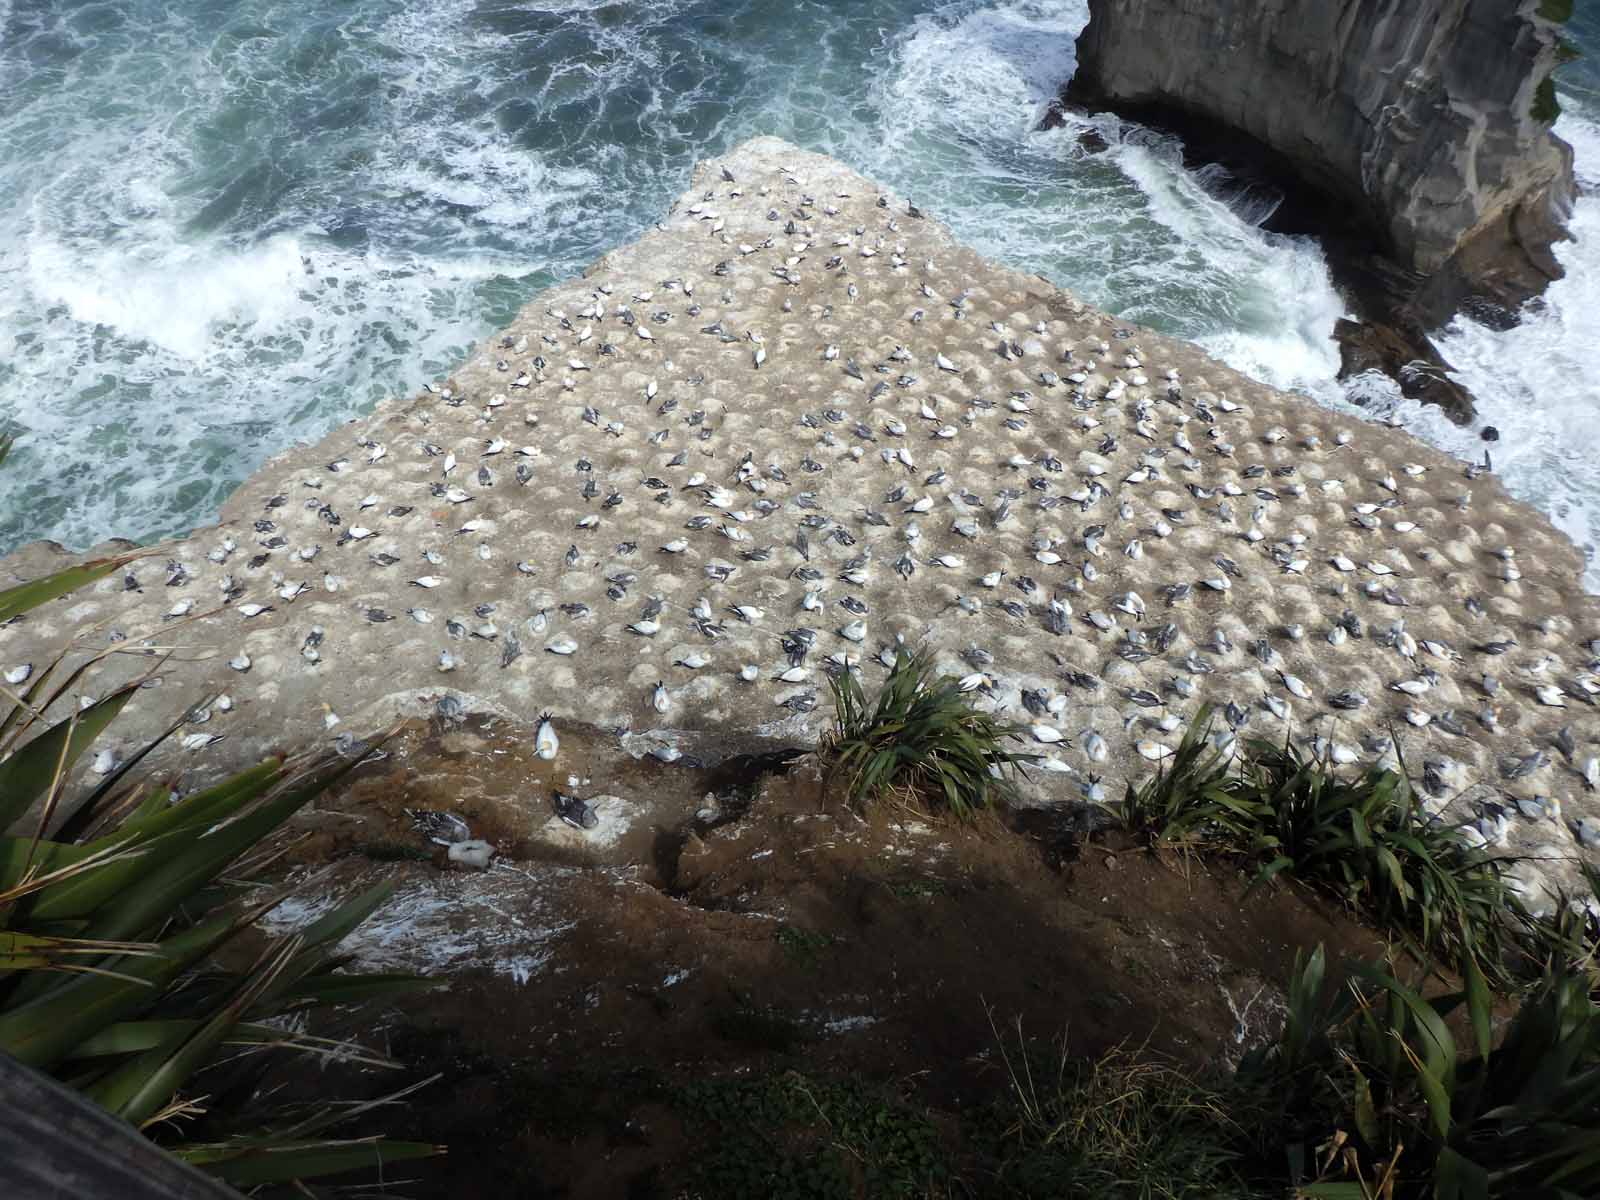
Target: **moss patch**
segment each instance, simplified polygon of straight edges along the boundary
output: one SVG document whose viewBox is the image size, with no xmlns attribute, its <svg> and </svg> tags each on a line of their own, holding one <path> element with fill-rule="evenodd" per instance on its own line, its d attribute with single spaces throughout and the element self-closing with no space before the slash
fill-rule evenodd
<svg viewBox="0 0 1600 1200">
<path fill-rule="evenodd" d="M 715 1081 L 686 1086 L 673 1097 L 674 1106 L 705 1138 L 690 1171 L 691 1186 L 705 1196 L 816 1200 L 849 1200 L 854 1197 L 919 1197 L 939 1194 L 952 1169 L 938 1131 L 928 1116 L 889 1093 L 860 1080 L 823 1081 L 792 1071 L 754 1081 Z"/>
</svg>

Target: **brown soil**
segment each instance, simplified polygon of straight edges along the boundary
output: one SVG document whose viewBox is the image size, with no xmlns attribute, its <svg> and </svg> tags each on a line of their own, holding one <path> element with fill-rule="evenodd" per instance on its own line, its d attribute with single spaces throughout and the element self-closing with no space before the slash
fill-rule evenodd
<svg viewBox="0 0 1600 1200">
<path fill-rule="evenodd" d="M 749 778 L 749 758 L 715 771 L 633 763 L 604 736 L 563 734 L 562 768 L 589 771 L 590 787 L 649 797 L 646 820 L 577 870 L 575 852 L 526 834 L 547 819 L 549 778 L 528 784 L 531 755 L 494 728 L 444 731 L 437 726 L 409 728 L 381 761 L 313 815 L 314 838 L 296 849 L 303 862 L 331 862 L 335 888 L 439 877 L 429 862 L 372 861 L 371 848 L 417 843 L 403 809 L 441 805 L 444 796 L 505 854 L 487 875 L 462 876 L 463 886 L 498 886 L 491 911 L 514 920 L 519 896 L 539 897 L 533 919 L 555 929 L 544 966 L 521 981 L 488 965 L 453 969 L 448 988 L 361 1019 L 360 1036 L 408 1064 L 404 1070 L 313 1081 L 321 1094 L 375 1094 L 439 1073 L 403 1110 L 384 1111 L 378 1126 L 393 1135 L 448 1143 L 448 1157 L 401 1167 L 410 1196 L 674 1196 L 716 1129 L 698 1124 L 671 1101 L 684 1087 L 710 1079 L 761 1079 L 794 1069 L 811 1078 L 864 1080 L 889 1089 L 946 1130 L 1008 1086 L 999 1053 L 1002 1040 L 1066 1038 L 1072 1054 L 1091 1055 L 1127 1042 L 1198 1068 L 1226 1068 L 1281 1015 L 1281 986 L 1299 949 L 1326 943 L 1331 961 L 1377 953 L 1374 936 L 1284 886 L 1243 899 L 1244 880 L 1224 865 L 1158 857 L 1098 839 L 1081 841 L 1043 811 L 962 826 L 886 806 L 862 816 L 826 795 L 814 757 L 801 758 L 786 775 Z M 292 1087 L 308 1082 L 302 1068 L 281 1071 Z"/>
</svg>

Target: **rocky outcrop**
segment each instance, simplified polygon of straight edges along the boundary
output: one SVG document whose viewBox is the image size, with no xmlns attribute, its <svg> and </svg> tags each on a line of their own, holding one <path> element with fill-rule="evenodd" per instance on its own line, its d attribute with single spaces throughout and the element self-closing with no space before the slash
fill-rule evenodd
<svg viewBox="0 0 1600 1200">
<path fill-rule="evenodd" d="M 1036 803 L 1102 801 L 1172 756 L 1181 725 L 1209 701 L 1245 736 L 1310 738 L 1340 761 L 1393 762 L 1398 738 L 1408 762 L 1436 764 L 1433 806 L 1571 727 L 1577 764 L 1600 752 L 1600 603 L 1582 593 L 1580 553 L 1548 520 L 1499 485 L 1398 430 L 1363 423 L 1245 378 L 1192 347 L 1094 311 L 1041 279 L 988 263 L 936 220 L 838 162 L 762 137 L 707 165 L 656 228 L 543 293 L 439 383 L 268 462 L 225 503 L 217 525 L 162 545 L 128 569 L 0 628 L 0 661 L 12 679 L 37 674 L 71 638 L 82 655 L 110 654 L 92 677 L 96 694 L 154 669 L 105 742 L 116 757 L 181 718 L 181 731 L 146 762 L 188 787 L 273 748 L 349 743 L 399 715 L 493 714 L 529 727 L 548 709 L 562 738 L 548 763 L 555 781 L 595 776 L 596 745 L 667 764 L 751 752 L 756 738 L 810 745 L 832 724 L 827 674 L 850 668 L 875 690 L 900 644 L 928 654 L 985 708 L 1022 721 L 1042 760 L 1027 786 Z M 1466 814 L 1556 878 L 1581 847 L 1566 819 L 1600 846 L 1600 812 L 1574 770 L 1552 766 L 1505 787 L 1525 808 Z M 0 588 L 76 560 L 39 543 L 0 561 Z M 1421 700 L 1390 688 L 1437 671 Z M 1491 704 L 1478 681 L 1490 669 L 1504 681 Z"/>
<path fill-rule="evenodd" d="M 1561 272 L 1549 248 L 1559 238 L 1575 192 L 1571 149 L 1550 131 L 1551 113 L 1540 97 L 1561 52 L 1555 24 L 1539 16 L 1536 0 L 1090 0 L 1091 19 L 1078 44 L 1079 67 L 1066 92 L 1069 103 L 1117 112 L 1239 149 L 1240 133 L 1255 141 L 1246 154 L 1291 184 L 1288 211 L 1279 219 L 1329 236 L 1343 284 L 1363 313 L 1407 334 L 1441 324 L 1466 303 L 1512 311 Z"/>
</svg>

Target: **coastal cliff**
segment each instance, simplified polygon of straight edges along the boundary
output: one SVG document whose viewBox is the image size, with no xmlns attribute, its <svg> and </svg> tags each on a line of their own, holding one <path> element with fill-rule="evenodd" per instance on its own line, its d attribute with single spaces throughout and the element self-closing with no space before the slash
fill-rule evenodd
<svg viewBox="0 0 1600 1200">
<path fill-rule="evenodd" d="M 1066 92 L 1068 103 L 1121 114 L 1220 142 L 1248 135 L 1259 160 L 1291 184 L 1289 221 L 1328 237 L 1336 272 L 1364 316 L 1414 334 L 1441 324 L 1462 307 L 1510 313 L 1561 273 L 1550 246 L 1561 238 L 1575 192 L 1571 149 L 1550 131 L 1555 112 L 1547 83 L 1562 54 L 1556 6 L 1523 0 L 1090 0 L 1091 18 L 1078 43 L 1078 69 Z"/>
<path fill-rule="evenodd" d="M 1527 755 L 1570 725 L 1577 763 L 1600 751 L 1600 602 L 1582 591 L 1583 558 L 1561 531 L 1499 484 L 1398 430 L 1356 420 L 1248 379 L 1188 345 L 1094 310 L 1042 280 L 987 262 L 935 219 L 839 162 L 761 137 L 705 164 L 656 228 L 539 295 L 445 379 L 267 463 L 223 505 L 218 524 L 159 546 L 126 570 L 0 628 L 0 664 L 24 679 L 70 640 L 79 654 L 102 655 L 96 690 L 160 670 L 125 708 L 107 764 L 178 720 L 182 733 L 146 761 L 188 789 L 274 749 L 347 743 L 399 716 L 490 717 L 530 733 L 550 711 L 565 748 L 531 790 L 545 821 L 548 786 L 594 774 L 601 749 L 684 767 L 762 746 L 812 746 L 829 727 L 828 674 L 855 670 L 875 689 L 901 645 L 927 653 L 985 708 L 1024 720 L 1042 763 L 1026 786 L 1036 805 L 1098 805 L 1173 756 L 1178 730 L 1209 702 L 1242 737 L 1295 738 L 1342 763 L 1429 763 L 1429 810 L 1454 806 L 1487 837 L 1526 854 L 1528 888 L 1562 886 L 1600 811 L 1566 767 L 1496 787 L 1504 755 Z M 41 542 L 0 560 L 0 587 L 70 565 L 78 557 Z M 1393 686 L 1425 673 L 1424 699 Z"/>
</svg>

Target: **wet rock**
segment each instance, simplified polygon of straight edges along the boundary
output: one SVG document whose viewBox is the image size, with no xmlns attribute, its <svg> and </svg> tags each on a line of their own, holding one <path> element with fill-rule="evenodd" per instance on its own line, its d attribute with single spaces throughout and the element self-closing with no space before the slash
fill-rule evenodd
<svg viewBox="0 0 1600 1200">
<path fill-rule="evenodd" d="M 1540 215 L 1570 203 L 1575 191 L 1570 148 L 1550 133 L 1551 115 L 1532 102 L 1533 91 L 1559 64 L 1556 25 L 1531 14 L 1525 0 L 1410 0 L 1405 5 L 1367 0 L 1298 0 L 1267 6 L 1251 0 L 1091 0 L 1089 22 L 1078 43 L 1078 68 L 1067 95 L 1076 102 L 1175 108 L 1249 134 L 1288 159 L 1299 177 L 1362 213 L 1395 262 L 1431 276 L 1498 222 L 1519 228 L 1519 211 Z M 1547 231 L 1536 221 L 1520 228 L 1537 236 Z"/>
<path fill-rule="evenodd" d="M 1424 334 L 1460 311 L 1503 324 L 1562 271 L 1550 247 L 1568 236 L 1564 227 L 1576 194 L 1571 147 L 1551 133 L 1552 114 L 1531 100 L 1558 63 L 1559 40 L 1553 23 L 1533 15 L 1521 0 L 1422 0 L 1406 5 L 1355 0 L 1296 0 L 1271 6 L 1237 0 L 1090 0 L 1091 19 L 1078 43 L 1078 70 L 1065 91 L 1066 103 L 1172 129 L 1186 139 L 1186 156 L 1201 162 L 1243 162 L 1279 184 L 1285 197 L 1267 227 L 1323 236 L 1337 283 L 1373 331 L 1339 334 L 1342 344 L 1365 344 L 1356 357 L 1386 361 L 1408 395 L 1441 406 L 1458 422 L 1470 419 L 1464 391 L 1439 376 Z M 1414 361 L 1430 364 L 1421 373 L 1403 370 Z"/>
<path fill-rule="evenodd" d="M 1452 366 L 1438 354 L 1424 332 L 1413 324 L 1408 327 L 1377 322 L 1342 319 L 1336 324 L 1334 336 L 1339 345 L 1341 360 L 1340 379 L 1350 379 L 1367 372 L 1376 371 L 1394 379 L 1408 398 L 1440 407 L 1458 424 L 1470 423 L 1475 411 L 1470 393 L 1451 378 Z"/>
</svg>

